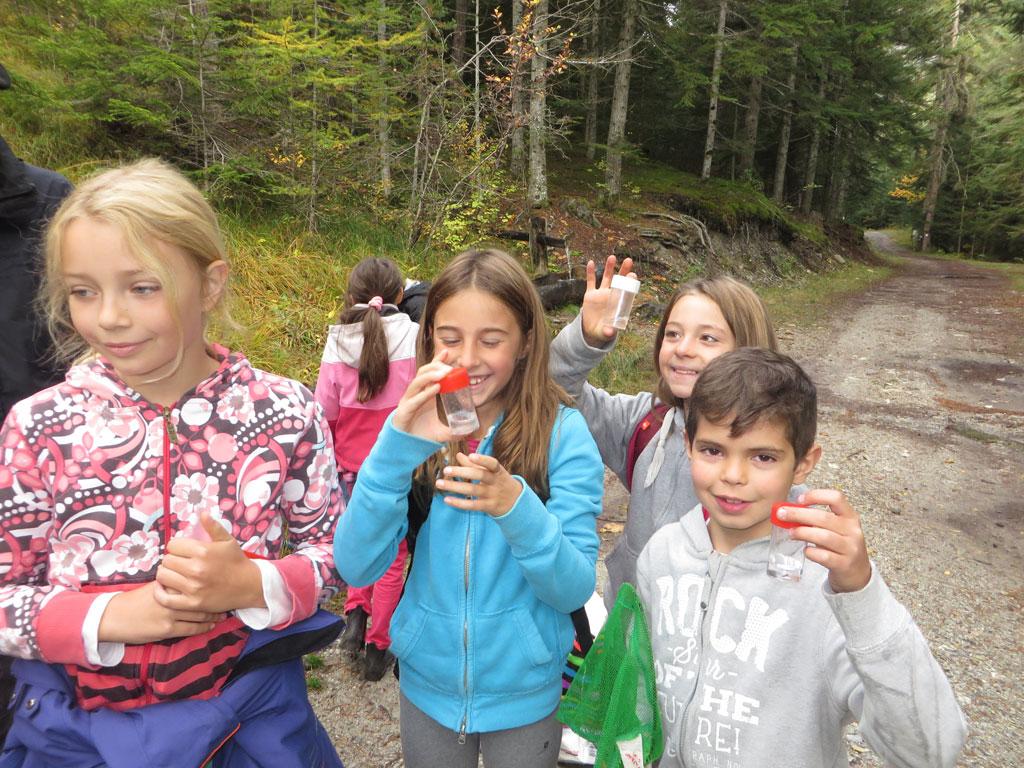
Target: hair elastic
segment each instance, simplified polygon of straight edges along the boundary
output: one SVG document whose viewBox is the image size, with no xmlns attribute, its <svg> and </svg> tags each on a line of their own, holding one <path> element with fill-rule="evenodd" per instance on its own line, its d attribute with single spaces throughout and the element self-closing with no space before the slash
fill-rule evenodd
<svg viewBox="0 0 1024 768">
<path fill-rule="evenodd" d="M 397 306 L 389 303 L 385 304 L 381 296 L 375 296 L 365 303 L 358 303 L 353 305 L 353 309 L 373 309 L 379 313 L 381 313 L 384 308 L 398 310 Z"/>
</svg>

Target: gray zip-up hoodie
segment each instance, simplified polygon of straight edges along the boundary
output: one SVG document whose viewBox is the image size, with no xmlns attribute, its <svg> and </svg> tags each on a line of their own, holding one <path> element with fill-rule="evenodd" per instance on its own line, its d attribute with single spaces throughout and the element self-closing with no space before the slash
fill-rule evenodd
<svg viewBox="0 0 1024 768">
<path fill-rule="evenodd" d="M 808 560 L 800 583 L 782 582 L 766 575 L 768 538 L 745 542 L 727 555 L 714 552 L 700 510 L 657 532 L 639 556 L 636 584 L 649 622 L 665 745 L 660 768 L 717 766 L 721 768 L 837 768 L 849 765 L 841 730 L 849 722 L 859 719 L 861 734 L 887 765 L 905 768 L 953 766 L 965 740 L 966 726 L 951 687 L 907 610 L 896 601 L 875 569 L 868 584 L 856 593 L 835 594 L 828 588 L 828 570 Z"/>
<path fill-rule="evenodd" d="M 683 415 L 679 409 L 671 409 L 666 416 L 659 434 L 647 445 L 636 461 L 630 493 L 630 505 L 623 533 L 605 560 L 610 582 L 604 593 L 605 604 L 610 610 L 622 582 L 634 583 L 637 557 L 652 535 L 664 524 L 674 522 L 697 502 L 691 479 L 691 467 L 686 451 Z M 653 393 L 623 394 L 612 395 L 587 383 L 587 377 L 614 345 L 595 349 L 586 343 L 582 331 L 580 315 L 554 338 L 551 348 L 550 369 L 552 378 L 573 396 L 598 446 L 603 462 L 625 485 L 629 442 L 639 421 L 651 411 L 654 401 Z"/>
</svg>

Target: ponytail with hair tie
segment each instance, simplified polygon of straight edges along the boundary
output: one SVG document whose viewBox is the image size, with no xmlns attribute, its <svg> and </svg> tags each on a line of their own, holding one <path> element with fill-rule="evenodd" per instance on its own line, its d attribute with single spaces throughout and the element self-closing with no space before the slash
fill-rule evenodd
<svg viewBox="0 0 1024 768">
<path fill-rule="evenodd" d="M 352 305 L 352 309 L 359 310 L 373 309 L 380 315 L 385 308 L 392 310 L 398 311 L 398 307 L 394 304 L 384 302 L 381 296 L 375 296 L 365 303 L 357 303 Z"/>
</svg>

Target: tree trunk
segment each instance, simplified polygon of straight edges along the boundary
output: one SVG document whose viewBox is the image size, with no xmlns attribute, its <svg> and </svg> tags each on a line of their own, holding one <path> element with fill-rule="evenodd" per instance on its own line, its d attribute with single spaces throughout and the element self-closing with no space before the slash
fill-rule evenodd
<svg viewBox="0 0 1024 768">
<path fill-rule="evenodd" d="M 426 162 L 429 152 L 428 131 L 432 106 L 429 85 L 426 77 L 421 76 L 416 83 L 416 91 L 419 113 L 419 124 L 414 143 L 409 200 L 408 208 L 413 217 L 414 221 L 418 221 L 423 205 L 422 189 L 425 185 Z M 430 56 L 430 17 L 427 7 L 421 7 L 422 33 L 422 56 Z M 419 235 L 415 226 L 410 234 L 412 243 Z"/>
<path fill-rule="evenodd" d="M 388 117 L 388 90 L 386 84 L 388 68 L 384 45 L 387 37 L 386 21 L 387 5 L 387 0 L 380 0 L 380 9 L 381 15 L 377 27 L 377 38 L 379 46 L 378 57 L 378 68 L 381 81 L 381 88 L 379 98 L 377 128 L 380 163 L 380 172 L 381 194 L 386 200 L 391 197 L 393 190 L 391 173 L 390 128 Z"/>
<path fill-rule="evenodd" d="M 940 75 L 936 98 L 937 103 L 942 103 L 941 111 L 937 118 L 935 132 L 928 159 L 929 181 L 923 207 L 924 219 L 920 244 L 920 250 L 927 251 L 931 249 L 931 238 L 939 190 L 945 175 L 944 153 L 950 118 L 956 108 L 957 96 L 954 70 L 943 69 Z M 953 18 L 951 37 L 952 49 L 956 49 L 958 43 L 961 6 L 960 0 L 956 0 Z"/>
<path fill-rule="evenodd" d="M 842 178 L 845 173 L 846 160 L 844 152 L 844 130 L 837 124 L 834 130 L 831 158 L 831 165 L 826 199 L 823 206 L 826 222 L 834 222 L 838 220 L 841 213 L 840 204 L 846 194 L 842 189 Z"/>
<path fill-rule="evenodd" d="M 783 200 L 791 129 L 793 108 L 792 98 L 795 88 L 798 51 L 794 48 L 791 57 L 791 64 L 787 80 L 783 108 L 784 112 L 776 160 L 774 182 L 773 199 L 781 204 Z"/>
<path fill-rule="evenodd" d="M 210 91 L 210 70 L 215 69 L 208 60 L 208 51 L 216 48 L 218 43 L 214 34 L 209 27 L 209 9 L 207 0 L 189 0 L 188 5 L 192 23 L 192 46 L 196 64 L 196 75 L 199 101 L 198 110 L 198 155 L 204 169 L 216 161 L 216 143 L 212 135 L 211 126 L 218 126 L 219 107 Z"/>
<path fill-rule="evenodd" d="M 817 105 L 811 136 L 804 179 L 804 183 L 801 193 L 800 210 L 805 215 L 809 215 L 812 209 L 813 199 L 822 132 L 820 118 L 820 113 L 824 100 L 827 76 L 823 75 L 819 81 Z"/>
<path fill-rule="evenodd" d="M 546 123 L 546 59 L 548 11 L 548 0 L 538 0 L 533 10 L 532 28 L 532 39 L 535 52 L 532 58 L 531 67 L 529 111 L 529 158 L 527 188 L 528 204 L 532 207 L 542 207 L 547 205 L 548 200 L 545 139 Z"/>
<path fill-rule="evenodd" d="M 587 161 L 593 161 L 596 153 L 598 113 L 598 104 L 601 69 L 593 64 L 587 74 L 586 82 L 587 87 L 586 98 L 587 109 L 584 136 Z M 594 0 L 591 19 L 589 47 L 591 58 L 595 60 L 600 57 L 600 22 L 601 0 Z"/>
<path fill-rule="evenodd" d="M 456 69 L 461 69 L 466 60 L 466 41 L 468 10 L 468 0 L 456 0 L 455 5 L 455 28 L 453 33 L 452 50 L 452 59 Z"/>
<path fill-rule="evenodd" d="M 481 60 L 480 37 L 480 0 L 475 0 L 474 9 L 474 125 L 475 158 L 474 163 L 479 164 L 482 150 L 481 103 Z"/>
<path fill-rule="evenodd" d="M 727 0 L 720 0 L 718 21 L 712 72 L 708 121 L 706 140 L 701 175 L 701 180 L 710 178 L 714 150 L 721 74 L 721 65 L 725 41 L 725 29 L 728 10 Z"/>
<path fill-rule="evenodd" d="M 518 57 L 512 63 L 513 68 L 512 75 L 511 94 L 512 120 L 513 124 L 510 145 L 510 166 L 513 176 L 518 180 L 522 180 L 526 173 L 524 125 L 525 121 L 525 104 L 523 83 L 524 77 L 524 62 Z M 523 11 L 523 0 L 512 0 L 513 22 L 513 35 L 519 34 Z"/>
<path fill-rule="evenodd" d="M 606 195 L 609 202 L 615 201 L 621 192 L 621 174 L 622 158 L 628 103 L 632 54 L 638 7 L 638 0 L 626 0 L 618 50 L 608 132 L 606 162 Z"/>
<path fill-rule="evenodd" d="M 318 189 L 320 173 L 319 150 L 319 114 L 318 91 L 315 80 L 312 86 L 312 111 L 311 115 L 312 129 L 312 140 L 310 150 L 311 157 L 310 168 L 310 188 L 307 211 L 307 230 L 314 233 L 317 229 L 318 195 Z M 319 5 L 318 0 L 314 0 L 312 10 L 314 44 L 318 41 L 319 33 Z"/>
<path fill-rule="evenodd" d="M 753 170 L 754 159 L 756 151 L 759 118 L 762 102 L 763 79 L 759 76 L 755 76 L 751 79 L 744 125 L 744 139 L 739 161 L 738 173 L 740 177 L 750 174 Z"/>
</svg>

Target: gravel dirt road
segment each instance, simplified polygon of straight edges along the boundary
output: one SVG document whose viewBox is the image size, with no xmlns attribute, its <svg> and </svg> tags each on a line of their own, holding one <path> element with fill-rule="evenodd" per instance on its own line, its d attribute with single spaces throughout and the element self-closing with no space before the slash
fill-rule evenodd
<svg viewBox="0 0 1024 768">
<path fill-rule="evenodd" d="M 783 349 L 805 365 L 819 386 L 819 437 L 825 455 L 808 482 L 818 487 L 841 487 L 861 514 L 871 553 L 898 599 L 910 609 L 951 681 L 971 725 L 968 742 L 959 765 L 972 768 L 1024 766 L 1024 411 L 1024 296 L 994 271 L 962 263 L 924 258 L 903 251 L 882 233 L 867 234 L 875 249 L 906 257 L 897 274 L 836 308 L 828 321 L 809 327 L 783 326 L 778 330 Z M 323 687 L 310 695 L 348 768 L 402 766 L 398 727 L 397 683 L 389 673 L 380 683 L 364 683 L 334 648 L 322 654 L 326 665 L 315 673 Z M 609 479 L 601 526 L 604 552 L 624 517 L 626 496 L 615 480 Z M 854 766 L 881 766 L 854 729 L 847 737 Z"/>
</svg>

